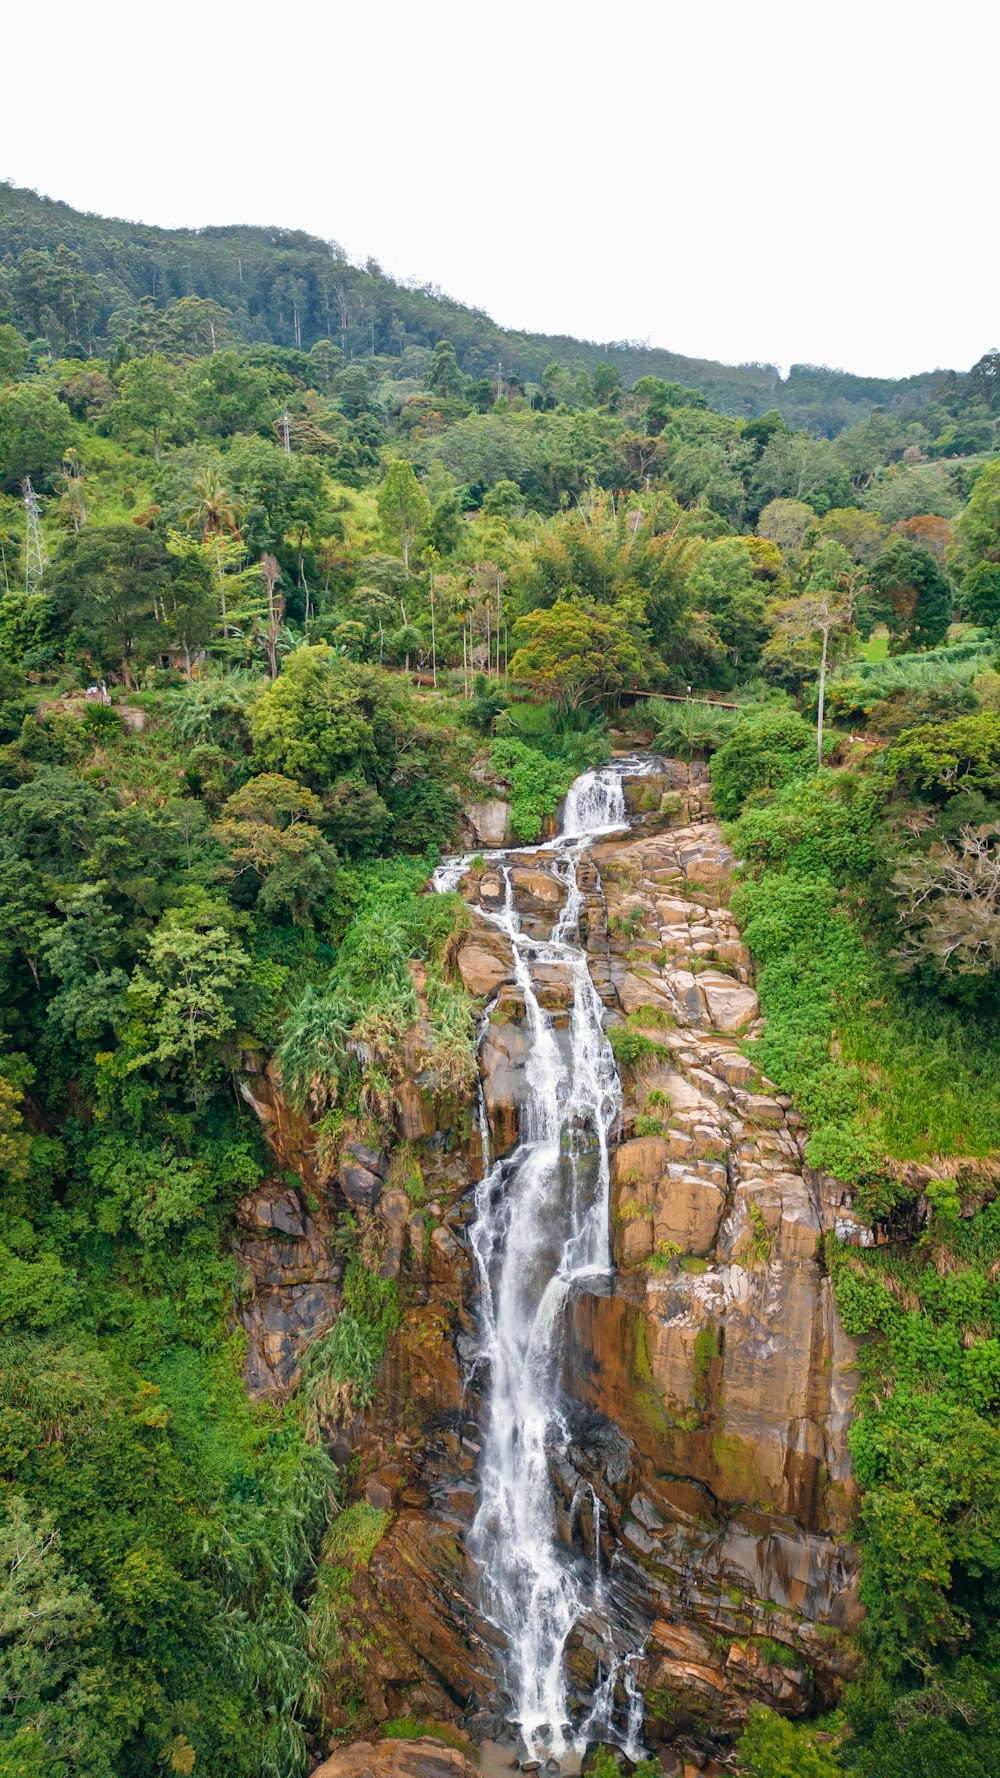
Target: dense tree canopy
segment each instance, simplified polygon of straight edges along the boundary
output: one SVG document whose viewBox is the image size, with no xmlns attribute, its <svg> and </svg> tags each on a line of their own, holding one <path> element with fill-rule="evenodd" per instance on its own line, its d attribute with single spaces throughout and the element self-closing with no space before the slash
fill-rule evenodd
<svg viewBox="0 0 1000 1778">
<path fill-rule="evenodd" d="M 732 907 L 752 953 L 763 1010 L 754 1061 L 798 1109 L 808 1162 L 852 1193 L 884 1237 L 863 1251 L 827 1237 L 822 1257 L 863 1376 L 853 1440 L 866 1623 L 842 1717 L 821 1731 L 754 1714 L 737 1756 L 749 1772 L 901 1778 L 987 1772 L 998 1721 L 997 1275 L 1000 711 L 1000 401 L 994 352 L 968 371 L 891 383 L 813 368 L 721 367 L 643 348 L 506 334 L 483 316 L 290 231 L 216 228 L 189 234 L 100 221 L 4 186 L 0 341 L 0 1753 L 4 1778 L 302 1778 L 324 1754 L 331 1668 L 368 1655 L 346 1569 L 329 1559 L 331 1524 L 379 1511 L 317 1437 L 317 1393 L 365 1409 L 399 1315 L 397 1283 L 381 1272 L 389 1230 L 314 1210 L 298 1173 L 278 1174 L 254 1107 L 276 1092 L 319 1171 L 347 1140 L 392 1152 L 389 1195 L 435 1264 L 441 1220 L 398 1121 L 415 1074 L 451 1094 L 475 1082 L 475 1006 L 453 971 L 463 913 L 454 897 L 422 893 L 442 849 L 469 847 L 468 807 L 503 800 L 518 844 L 539 841 L 577 772 L 637 744 L 712 763 L 714 805 L 740 866 Z M 243 1386 L 234 1241 L 246 1199 L 266 1187 L 327 1218 L 339 1302 L 286 1398 L 254 1405 Z M 361 1722 L 356 1669 L 336 1720 Z"/>
</svg>

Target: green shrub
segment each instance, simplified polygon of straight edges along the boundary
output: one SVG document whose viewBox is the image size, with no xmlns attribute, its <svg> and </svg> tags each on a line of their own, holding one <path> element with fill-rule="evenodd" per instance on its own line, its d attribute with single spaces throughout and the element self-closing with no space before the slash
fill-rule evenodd
<svg viewBox="0 0 1000 1778">
<path fill-rule="evenodd" d="M 700 702 L 677 702 L 653 698 L 646 705 L 646 715 L 654 730 L 653 746 L 658 752 L 685 760 L 706 759 L 721 746 L 734 730 L 739 715 L 737 711 Z"/>
<path fill-rule="evenodd" d="M 1000 1513 L 990 1478 L 1000 1460 L 1000 1312 L 994 1279 L 1000 1258 L 1000 1207 L 995 1200 L 970 1218 L 957 1217 L 951 1182 L 943 1182 L 933 1195 L 938 1207 L 925 1238 L 910 1249 L 842 1249 L 828 1243 L 837 1306 L 846 1330 L 858 1341 L 862 1384 L 849 1443 L 862 1496 L 858 1525 L 863 1551 L 862 1598 L 869 1612 L 862 1643 L 867 1662 L 848 1699 L 856 1736 L 845 1748 L 845 1766 L 873 1778 L 884 1772 L 902 1778 L 914 1770 L 974 1773 L 990 1770 L 989 1740 L 1000 1726 L 1000 1683 L 992 1657 L 995 1600 L 1000 1592 Z M 929 1736 L 933 1767 L 922 1763 Z M 886 1733 L 887 1716 L 895 1723 L 895 1735 Z"/>
<path fill-rule="evenodd" d="M 617 910 L 610 916 L 609 925 L 612 934 L 623 939 L 628 943 L 635 939 L 641 931 L 646 917 L 646 911 L 642 903 L 633 903 L 627 907 Z"/>
<path fill-rule="evenodd" d="M 876 781 L 846 773 L 814 770 L 783 785 L 766 803 L 751 803 L 725 833 L 737 856 L 752 867 L 771 866 L 811 877 L 827 871 L 838 884 L 869 876 L 881 860 L 884 794 Z"/>
<path fill-rule="evenodd" d="M 31 1260 L 20 1258 L 0 1242 L 0 1327 L 17 1324 L 37 1329 L 46 1329 L 66 1320 L 78 1303 L 79 1293 L 75 1280 L 55 1253 L 47 1253 Z"/>
<path fill-rule="evenodd" d="M 928 792 L 938 801 L 957 792 L 977 790 L 995 794 L 1000 776 L 1000 714 L 985 712 L 959 717 L 951 722 L 922 725 L 907 732 L 888 749 L 885 764 L 886 775 L 897 787 L 913 794 Z"/>
<path fill-rule="evenodd" d="M 412 1716 L 389 1719 L 380 1725 L 380 1733 L 383 1739 L 411 1740 L 425 1738 L 430 1738 L 462 1751 L 467 1758 L 474 1759 L 478 1757 L 476 1750 L 471 1749 L 467 1738 L 455 1729 L 454 1725 Z"/>
<path fill-rule="evenodd" d="M 816 732 L 792 709 L 779 706 L 760 706 L 741 712 L 732 731 L 715 753 L 711 765 L 714 805 L 722 819 L 733 819 L 749 798 L 775 788 L 815 769 L 816 753 Z"/>
<path fill-rule="evenodd" d="M 667 1051 L 665 1047 L 657 1043 L 635 1025 L 626 1022 L 622 1025 L 614 1027 L 608 1032 L 608 1039 L 619 1066 L 634 1066 L 643 1061 L 661 1061 L 666 1059 Z"/>
<path fill-rule="evenodd" d="M 826 690 L 826 707 L 830 720 L 878 726 L 877 713 L 891 702 L 899 702 L 903 709 L 917 709 L 921 698 L 937 695 L 942 699 L 942 708 L 955 710 L 956 701 L 971 690 L 975 678 L 992 662 L 992 646 L 986 641 L 868 664 L 856 660 L 845 673 L 828 679 Z M 803 709 L 808 714 L 814 713 L 819 689 L 814 681 L 803 692 Z"/>
<path fill-rule="evenodd" d="M 666 1134 L 667 1127 L 663 1120 L 653 1114 L 643 1113 L 636 1117 L 634 1125 L 634 1133 L 636 1137 L 644 1138 L 649 1137 L 660 1137 Z"/>
<path fill-rule="evenodd" d="M 389 1338 L 399 1324 L 399 1304 L 395 1281 L 381 1279 L 366 1269 L 359 1258 L 351 1258 L 345 1271 L 342 1306 L 332 1327 L 312 1340 L 302 1359 L 302 1392 L 309 1426 L 316 1429 L 326 1419 L 341 1418 L 354 1409 L 367 1407 L 373 1399 L 377 1372 Z"/>
<path fill-rule="evenodd" d="M 530 844 L 541 836 L 543 820 L 554 813 L 577 773 L 577 767 L 565 760 L 553 760 L 533 746 L 514 738 L 494 740 L 490 748 L 491 767 L 509 786 L 512 824 L 517 838 Z"/>
<path fill-rule="evenodd" d="M 751 1711 L 750 1723 L 739 1742 L 737 1751 L 741 1769 L 751 1774 L 753 1778 L 836 1778 L 843 1768 L 829 1752 L 817 1747 L 812 1730 L 803 1726 L 793 1725 L 762 1706 L 755 1706 Z"/>
<path fill-rule="evenodd" d="M 389 1512 L 376 1508 L 365 1501 L 357 1501 L 333 1516 L 324 1544 L 324 1556 L 331 1561 L 340 1563 L 353 1569 L 367 1568 L 375 1548 L 389 1526 L 392 1516 Z"/>
</svg>

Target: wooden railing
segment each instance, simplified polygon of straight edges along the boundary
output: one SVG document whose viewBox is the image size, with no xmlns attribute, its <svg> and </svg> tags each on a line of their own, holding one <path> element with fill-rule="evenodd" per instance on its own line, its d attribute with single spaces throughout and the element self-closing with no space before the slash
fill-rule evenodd
<svg viewBox="0 0 1000 1778">
<path fill-rule="evenodd" d="M 695 703 L 717 708 L 734 709 L 742 708 L 739 704 L 718 699 L 696 695 L 672 694 L 654 691 L 634 689 L 621 692 L 619 697 L 638 698 L 654 698 L 685 703 Z"/>
</svg>

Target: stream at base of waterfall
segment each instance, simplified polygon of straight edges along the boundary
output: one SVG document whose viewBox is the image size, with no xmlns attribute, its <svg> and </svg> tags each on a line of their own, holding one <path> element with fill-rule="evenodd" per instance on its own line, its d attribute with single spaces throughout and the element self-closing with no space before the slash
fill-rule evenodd
<svg viewBox="0 0 1000 1778">
<path fill-rule="evenodd" d="M 528 851 L 546 856 L 565 896 L 548 939 L 527 936 L 518 920 L 507 853 L 487 855 L 504 883 L 503 906 L 485 916 L 508 936 L 530 1036 L 527 1089 L 515 1152 L 494 1162 L 484 1099 L 479 1098 L 484 1172 L 477 1191 L 472 1243 L 480 1277 L 480 1359 L 488 1374 L 485 1434 L 479 1474 L 479 1504 L 470 1534 L 470 1550 L 481 1571 L 483 1612 L 503 1636 L 503 1683 L 528 1758 L 579 1757 L 588 1741 L 615 1741 L 634 1760 L 642 1753 L 643 1701 L 632 1670 L 642 1648 L 627 1647 L 606 1618 L 598 1500 L 593 1499 L 594 1546 L 586 1557 L 566 1548 L 558 1536 L 550 1462 L 570 1443 L 569 1409 L 561 1381 L 564 1312 L 571 1294 L 599 1287 L 612 1271 L 609 1231 L 609 1145 L 621 1116 L 621 1084 L 603 1024 L 603 1009 L 579 936 L 579 864 L 591 839 L 627 828 L 624 777 L 641 775 L 645 762 L 628 759 L 579 777 L 566 796 L 560 837 Z M 598 1646 L 600 1680 L 588 1704 L 571 1708 L 566 1668 L 568 1638 L 582 1625 Z M 560 1028 L 539 1001 L 532 974 L 539 964 L 564 975 L 572 996 Z M 435 889 L 457 889 L 472 860 L 446 859 L 434 877 Z M 616 1711 L 616 1692 L 627 1701 Z"/>
</svg>

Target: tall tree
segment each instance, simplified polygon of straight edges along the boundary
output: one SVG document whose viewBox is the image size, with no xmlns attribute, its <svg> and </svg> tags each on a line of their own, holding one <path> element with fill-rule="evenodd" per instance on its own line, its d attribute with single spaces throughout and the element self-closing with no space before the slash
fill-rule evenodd
<svg viewBox="0 0 1000 1778">
<path fill-rule="evenodd" d="M 427 377 L 427 387 L 436 393 L 446 398 L 460 397 L 464 390 L 466 381 L 459 367 L 454 349 L 448 340 L 439 340 L 434 349 Z"/>
<path fill-rule="evenodd" d="M 966 506 L 954 523 L 955 558 L 958 569 L 966 571 L 980 561 L 1000 561 L 1000 459 L 984 464 L 977 476 Z"/>
<path fill-rule="evenodd" d="M 172 911 L 163 919 L 150 937 L 146 966 L 135 971 L 126 994 L 135 1020 L 129 1032 L 129 1070 L 156 1066 L 167 1076 L 179 1074 L 191 1099 L 197 1104 L 206 1098 L 211 1080 L 221 1067 L 217 1046 L 235 1030 L 236 1020 L 232 999 L 250 964 L 246 953 L 225 929 L 206 916 L 187 920 Z"/>
<path fill-rule="evenodd" d="M 410 549 L 419 534 L 426 526 L 430 516 L 429 503 L 410 462 L 405 459 L 393 459 L 387 465 L 377 497 L 377 505 L 384 544 L 387 549 L 397 549 L 408 569 Z"/>
<path fill-rule="evenodd" d="M 119 668 L 126 687 L 135 685 L 135 663 L 157 649 L 162 639 L 157 617 L 174 564 L 164 544 L 144 528 L 128 525 L 89 526 L 67 539 L 53 565 L 51 580 L 54 592 L 87 639 L 101 668 Z"/>
<path fill-rule="evenodd" d="M 642 672 L 641 659 L 625 618 L 614 610 L 588 602 L 574 603 L 560 599 L 549 609 L 534 610 L 519 619 L 513 634 L 518 647 L 509 667 L 513 678 L 529 684 L 539 697 L 554 700 L 562 710 L 577 710 L 591 706 L 622 689 L 628 681 L 638 682 Z"/>
<path fill-rule="evenodd" d="M 200 531 L 202 541 L 227 534 L 239 540 L 243 510 L 242 503 L 231 493 L 215 470 L 209 467 L 192 484 L 188 500 L 181 514 L 183 523 L 190 529 Z"/>
<path fill-rule="evenodd" d="M 886 619 L 893 633 L 895 650 L 935 647 L 944 640 L 952 614 L 954 589 L 943 569 L 928 551 L 916 548 L 902 537 L 894 537 L 876 559 L 871 568 L 871 585 L 881 599 Z"/>
<path fill-rule="evenodd" d="M 48 485 L 57 472 L 64 454 L 73 443 L 75 429 L 66 407 L 45 388 L 29 382 L 0 389 L 0 486 L 14 491 L 25 478 L 29 478 L 40 488 Z"/>
<path fill-rule="evenodd" d="M 707 613 L 734 666 L 751 662 L 757 657 L 766 638 L 764 619 L 766 587 L 755 575 L 754 561 L 746 542 L 740 538 L 723 538 L 703 544 L 688 578 L 688 590 L 695 607 Z"/>
<path fill-rule="evenodd" d="M 182 521 L 189 529 L 200 530 L 202 544 L 211 542 L 213 549 L 222 625 L 223 640 L 229 638 L 228 605 L 226 578 L 227 560 L 224 545 L 227 538 L 240 543 L 240 526 L 244 510 L 242 503 L 230 492 L 214 469 L 209 468 L 193 482 L 187 501 L 181 512 Z"/>
<path fill-rule="evenodd" d="M 284 607 L 284 599 L 275 591 L 281 578 L 279 564 L 273 554 L 265 552 L 261 559 L 261 574 L 267 602 L 267 620 L 266 641 L 271 681 L 277 679 L 277 644 Z"/>
<path fill-rule="evenodd" d="M 147 434 L 152 445 L 155 463 L 159 466 L 161 459 L 161 439 L 164 425 L 177 411 L 177 372 L 161 353 L 154 354 L 127 362 L 118 373 L 118 398 L 111 411 L 111 422 L 119 436 L 128 436 L 135 433 Z"/>
</svg>

